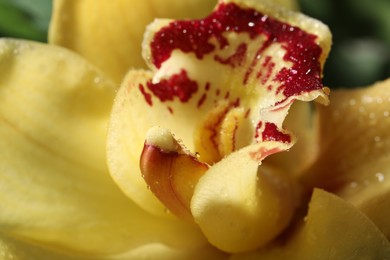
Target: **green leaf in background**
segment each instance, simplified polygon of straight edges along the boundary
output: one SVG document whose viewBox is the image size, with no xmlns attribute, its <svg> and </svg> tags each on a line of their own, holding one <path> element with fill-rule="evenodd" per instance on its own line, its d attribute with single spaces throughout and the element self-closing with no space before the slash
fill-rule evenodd
<svg viewBox="0 0 390 260">
<path fill-rule="evenodd" d="M 0 36 L 22 38 L 40 41 L 46 41 L 47 37 L 47 33 L 51 12 L 51 0 L 0 0 Z"/>
<path fill-rule="evenodd" d="M 390 0 L 300 0 L 301 10 L 305 13 L 321 20 L 329 26 L 333 35 L 333 46 L 328 61 L 326 62 L 324 74 L 324 82 L 327 86 L 334 87 L 352 87 L 369 85 L 379 80 L 387 79 L 390 75 Z"/>
</svg>

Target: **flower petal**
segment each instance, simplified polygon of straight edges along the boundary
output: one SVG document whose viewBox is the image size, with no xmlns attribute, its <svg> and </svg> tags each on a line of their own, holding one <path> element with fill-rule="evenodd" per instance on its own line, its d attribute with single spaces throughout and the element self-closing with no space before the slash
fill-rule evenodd
<svg viewBox="0 0 390 260">
<path fill-rule="evenodd" d="M 0 146 L 2 153 L 0 159 L 0 231 L 48 246 L 85 254 L 112 253 L 131 249 L 142 244 L 156 242 L 179 248 L 196 248 L 204 245 L 205 240 L 198 230 L 192 226 L 175 221 L 156 218 L 141 210 L 118 189 L 108 174 L 106 163 L 106 134 L 109 116 L 115 92 L 115 85 L 97 70 L 81 58 L 65 49 L 31 42 L 1 39 L 0 44 L 0 132 L 1 139 Z"/>
<path fill-rule="evenodd" d="M 291 141 L 291 135 L 282 129 L 283 120 L 294 100 L 310 101 L 319 98 L 326 102 L 327 97 L 320 81 L 322 67 L 329 50 L 331 37 L 328 28 L 319 22 L 296 13 L 292 13 L 267 2 L 248 1 L 222 1 L 211 15 L 201 20 L 183 21 L 158 20 L 149 26 L 144 41 L 144 56 L 153 72 L 131 71 L 126 77 L 116 99 L 112 115 L 109 133 L 109 162 L 111 174 L 123 191 L 139 205 L 153 213 L 164 214 L 164 208 L 146 187 L 139 169 L 139 157 L 142 151 L 146 133 L 152 126 L 159 126 L 170 130 L 193 153 L 199 153 L 200 161 L 212 164 L 221 159 L 226 155 L 256 141 L 266 140 Z M 297 78 L 294 74 L 293 67 L 301 69 Z M 267 88 L 276 82 L 272 91 Z M 239 17 L 231 19 L 233 13 Z M 256 59 L 261 53 L 261 61 Z M 305 53 L 300 57 L 300 51 Z M 261 72 L 263 76 L 256 77 Z M 269 18 L 273 14 L 276 18 Z"/>
<path fill-rule="evenodd" d="M 176 248 L 171 248 L 161 244 L 148 244 L 132 250 L 128 252 L 114 256 L 111 256 L 106 259 L 120 260 L 127 259 L 132 259 L 136 260 L 141 259 L 148 259 L 171 260 L 180 260 L 184 259 L 189 260 L 197 260 L 201 259 L 208 260 L 219 260 L 228 259 L 228 255 L 222 252 L 217 250 L 210 245 L 207 245 L 201 248 L 181 250 Z"/>
<path fill-rule="evenodd" d="M 193 116 L 189 110 L 184 109 L 177 109 L 174 114 L 162 103 L 156 102 L 154 98 L 144 92 L 144 87 L 151 78 L 151 73 L 143 71 L 130 71 L 124 80 L 122 86 L 118 91 L 112 111 L 108 135 L 108 162 L 111 175 L 124 192 L 127 195 L 135 201 L 141 207 L 155 214 L 167 216 L 165 207 L 155 198 L 151 191 L 147 189 L 147 185 L 142 177 L 140 169 L 140 158 L 148 130 L 154 126 L 158 126 L 168 129 L 175 134 L 177 138 L 190 145 L 190 150 L 194 147 L 191 146 L 192 134 L 188 129 L 194 124 Z M 150 109 L 149 102 L 153 102 L 153 109 Z"/>
<path fill-rule="evenodd" d="M 297 204 L 297 196 L 294 183 L 290 180 L 289 175 L 274 168 L 270 168 L 263 165 L 259 166 L 264 158 L 270 155 L 288 150 L 292 145 L 278 142 L 262 142 L 244 148 L 231 154 L 211 167 L 199 181 L 195 188 L 191 203 L 191 211 L 195 220 L 211 244 L 224 251 L 233 253 L 253 250 L 268 243 L 284 230 L 291 220 Z"/>
<path fill-rule="evenodd" d="M 246 255 L 236 255 L 230 259 L 259 259 L 263 260 L 284 259 L 298 260 L 303 259 L 388 259 L 390 256 L 390 245 L 387 239 L 367 217 L 350 204 L 335 195 L 322 190 L 316 189 L 313 194 L 309 207 L 309 211 L 302 224 L 294 235 L 284 242 L 285 246 L 275 246 L 258 252 L 250 253 Z"/>
<path fill-rule="evenodd" d="M 117 83 L 120 83 L 123 78 L 130 67 L 143 68 L 145 64 L 141 56 L 141 43 L 145 27 L 156 17 L 185 18 L 192 18 L 199 17 L 208 13 L 216 3 L 216 0 L 189 0 L 185 1 L 169 0 L 160 1 L 144 0 L 117 0 L 113 1 L 99 0 L 55 0 L 48 42 L 66 47 L 79 53 L 101 69 Z"/>
<path fill-rule="evenodd" d="M 338 90 L 333 92 L 331 106 L 319 109 L 319 149 L 318 159 L 312 167 L 308 170 L 304 180 L 308 187 L 321 187 L 335 193 L 349 201 L 371 217 L 383 232 L 390 238 L 390 223 L 387 216 L 390 212 L 390 201 L 387 197 L 390 192 L 390 173 L 389 169 L 390 163 L 390 79 L 369 87 L 351 90 Z"/>
<path fill-rule="evenodd" d="M 193 106 L 192 110 L 198 110 L 198 120 L 203 120 L 203 131 L 199 131 L 199 143 L 194 144 L 203 159 L 210 163 L 214 162 L 223 157 L 217 139 L 226 140 L 225 138 L 216 138 L 221 128 L 221 122 L 230 116 L 229 111 L 236 108 L 242 109 L 242 122 L 238 126 L 247 126 L 245 131 L 238 131 L 233 135 L 228 131 L 234 140 L 247 140 L 245 144 L 222 145 L 222 150 L 228 147 L 240 148 L 251 143 L 255 139 L 259 141 L 279 138 L 268 134 L 274 132 L 283 134 L 282 124 L 290 106 L 295 100 L 310 101 L 315 99 L 327 103 L 327 93 L 323 88 L 321 82 L 321 71 L 330 47 L 331 37 L 328 28 L 320 22 L 286 10 L 267 1 L 235 0 L 221 1 L 213 13 L 204 19 L 188 21 L 157 20 L 148 27 L 143 44 L 143 54 L 149 66 L 155 73 L 152 80 L 144 86 L 146 94 L 166 103 L 166 107 L 170 107 L 173 103 L 182 102 Z M 211 151 L 205 156 L 202 151 Z M 253 137 L 248 140 L 248 135 Z"/>
<path fill-rule="evenodd" d="M 296 137 L 298 141 L 294 145 L 287 153 L 278 153 L 274 155 L 267 160 L 267 163 L 279 168 L 283 171 L 289 172 L 296 177 L 298 177 L 303 174 L 307 168 L 311 166 L 316 158 L 318 153 L 318 148 L 316 144 L 318 141 L 318 131 L 316 123 L 317 114 L 311 103 L 303 102 L 295 102 L 291 107 L 284 123 L 284 127 L 293 133 Z"/>
<path fill-rule="evenodd" d="M 200 162 L 196 156 L 189 153 L 174 137 L 167 129 L 163 129 L 155 126 L 148 131 L 143 151 L 141 155 L 140 164 L 142 175 L 149 188 L 154 194 L 167 208 L 171 212 L 180 218 L 192 221 L 192 216 L 190 210 L 190 203 L 194 189 L 199 179 L 209 168 L 207 164 Z"/>
<path fill-rule="evenodd" d="M 45 248 L 40 247 L 36 245 L 30 244 L 24 241 L 18 240 L 4 234 L 0 232 L 0 260 L 19 260 L 28 259 L 32 260 L 49 259 L 64 260 L 68 260 L 75 259 L 70 256 L 58 252 L 50 251 Z"/>
</svg>

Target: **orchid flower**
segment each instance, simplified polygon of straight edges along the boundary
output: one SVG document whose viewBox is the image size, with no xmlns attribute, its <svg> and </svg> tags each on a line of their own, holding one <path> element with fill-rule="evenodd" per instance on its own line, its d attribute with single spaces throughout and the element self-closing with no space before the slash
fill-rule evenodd
<svg viewBox="0 0 390 260">
<path fill-rule="evenodd" d="M 329 107 L 329 89 L 321 84 L 322 70 L 331 45 L 331 33 L 325 24 L 297 12 L 294 1 L 222 0 L 213 9 L 214 1 L 133 1 L 59 0 L 54 3 L 49 45 L 21 40 L 0 39 L 0 146 L 2 153 L 0 160 L 0 259 L 277 259 L 350 258 L 356 255 L 371 258 L 390 257 L 388 210 L 390 201 L 387 172 L 390 144 L 386 129 L 390 124 L 390 80 L 357 90 L 331 91 Z M 158 16 L 171 18 L 151 21 Z M 315 108 L 307 102 L 315 100 Z"/>
</svg>

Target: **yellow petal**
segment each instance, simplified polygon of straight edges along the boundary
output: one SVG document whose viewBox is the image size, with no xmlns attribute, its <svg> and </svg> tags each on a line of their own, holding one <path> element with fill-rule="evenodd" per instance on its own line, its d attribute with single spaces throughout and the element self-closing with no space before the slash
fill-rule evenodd
<svg viewBox="0 0 390 260">
<path fill-rule="evenodd" d="M 155 17 L 168 18 L 191 18 L 200 17 L 210 12 L 217 1 L 215 0 L 189 0 L 185 1 L 169 0 L 117 0 L 113 1 L 99 0 L 55 0 L 53 7 L 53 14 L 50 29 L 49 38 L 49 42 L 66 47 L 79 53 L 101 69 L 118 84 L 121 81 L 130 67 L 143 68 L 145 64 L 141 56 L 141 42 L 146 25 L 153 21 Z"/>
<path fill-rule="evenodd" d="M 227 259 L 227 255 L 217 250 L 209 245 L 199 248 L 191 249 L 182 249 L 168 246 L 164 244 L 155 243 L 141 245 L 128 251 L 117 254 L 95 256 L 91 258 L 87 257 L 87 259 L 112 260 L 129 260 L 148 259 L 171 260 L 179 260 L 183 259 L 194 260 L 200 259 L 211 260 Z M 69 252 L 54 251 L 36 244 L 25 241 L 0 233 L 0 259 L 3 260 L 55 260 L 74 260 L 86 259 L 82 257 L 68 254 Z"/>
<path fill-rule="evenodd" d="M 186 110 L 182 109 L 176 111 L 174 115 L 166 108 L 164 104 L 156 102 L 152 99 L 154 109 L 150 109 L 148 101 L 148 96 L 142 91 L 143 87 L 151 77 L 151 73 L 143 71 L 130 71 L 124 80 L 122 85 L 117 94 L 112 112 L 108 134 L 108 162 L 111 175 L 127 196 L 133 199 L 138 205 L 147 210 L 156 214 L 167 216 L 165 207 L 155 198 L 151 191 L 147 189 L 147 185 L 142 177 L 140 169 L 140 158 L 147 132 L 151 127 L 156 126 L 169 129 L 180 139 L 187 143 L 191 144 L 191 134 L 187 129 L 193 118 Z"/>
<path fill-rule="evenodd" d="M 390 244 L 383 234 L 378 229 L 368 218 L 353 206 L 335 195 L 322 190 L 316 189 L 313 194 L 309 207 L 309 211 L 302 224 L 296 232 L 286 241 L 284 241 L 285 246 L 275 246 L 258 252 L 232 257 L 232 259 L 259 259 L 263 260 L 284 259 L 298 260 L 305 259 L 365 259 L 388 259 L 390 256 Z"/>
<path fill-rule="evenodd" d="M 196 156 L 189 153 L 174 137 L 167 129 L 163 129 L 158 127 L 154 127 L 148 131 L 144 147 L 141 155 L 140 164 L 142 175 L 149 188 L 154 194 L 167 208 L 171 212 L 183 219 L 192 220 L 192 216 L 190 212 L 190 203 L 194 189 L 199 179 L 208 169 L 208 165 L 199 161 Z"/>
<path fill-rule="evenodd" d="M 201 233 L 190 226 L 176 221 L 158 219 L 141 210 L 118 189 L 108 174 L 106 163 L 106 134 L 114 93 L 115 85 L 80 57 L 63 48 L 22 41 L 1 39 L 0 44 L 0 149 L 2 153 L 0 160 L 0 230 L 48 246 L 85 254 L 110 253 L 128 250 L 141 244 L 157 242 L 180 248 L 197 248 L 205 243 Z"/>
<path fill-rule="evenodd" d="M 329 107 L 319 109 L 320 122 L 318 127 L 320 132 L 319 146 L 319 153 L 317 161 L 308 171 L 304 179 L 309 187 L 315 186 L 324 188 L 337 194 L 349 201 L 371 217 L 383 232 L 390 238 L 390 222 L 388 218 L 390 203 L 388 196 L 390 192 L 390 85 L 390 79 L 369 87 L 351 90 L 336 90 L 331 97 L 332 102 Z"/>
<path fill-rule="evenodd" d="M 151 244 L 143 245 L 138 248 L 132 250 L 128 252 L 108 257 L 107 259 L 119 260 L 128 259 L 132 260 L 145 259 L 171 260 L 197 260 L 201 259 L 208 260 L 219 260 L 228 259 L 228 255 L 222 252 L 217 250 L 210 245 L 200 248 L 194 250 L 190 249 L 182 250 L 177 248 L 169 247 L 165 245 L 155 243 L 157 244 Z"/>
<path fill-rule="evenodd" d="M 295 102 L 291 107 L 284 123 L 284 127 L 293 133 L 296 137 L 298 141 L 287 153 L 278 153 L 268 159 L 267 163 L 279 168 L 284 171 L 288 172 L 297 177 L 303 174 L 303 173 L 314 161 L 317 157 L 318 151 L 317 143 L 319 137 L 317 129 L 316 112 L 310 103 L 304 102 Z"/>
<path fill-rule="evenodd" d="M 211 167 L 199 181 L 195 188 L 191 203 L 191 211 L 195 220 L 211 244 L 224 251 L 236 253 L 253 250 L 270 242 L 289 224 L 297 204 L 294 184 L 289 178 L 288 174 L 269 167 L 259 166 L 264 158 L 275 153 L 285 151 L 292 146 L 278 142 L 262 142 L 244 148 L 231 154 Z"/>
<path fill-rule="evenodd" d="M 0 260 L 24 260 L 28 259 L 32 260 L 51 259 L 61 260 L 65 260 L 74 259 L 70 256 L 58 252 L 50 251 L 48 249 L 23 241 L 13 238 L 2 233 L 0 233 Z"/>
</svg>

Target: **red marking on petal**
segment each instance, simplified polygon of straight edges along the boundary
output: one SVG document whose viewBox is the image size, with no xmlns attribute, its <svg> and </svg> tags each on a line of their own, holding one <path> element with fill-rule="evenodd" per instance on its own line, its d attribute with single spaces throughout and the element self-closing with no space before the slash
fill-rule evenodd
<svg viewBox="0 0 390 260">
<path fill-rule="evenodd" d="M 258 62 L 259 61 L 258 57 L 261 57 L 262 53 L 270 46 L 272 42 L 268 40 L 266 41 L 265 41 L 263 45 L 259 48 L 255 56 L 252 61 L 250 66 L 247 70 L 244 76 L 243 83 L 245 85 L 246 85 L 249 79 L 249 78 L 253 72 L 254 68 Z"/>
<path fill-rule="evenodd" d="M 208 81 L 205 86 L 205 91 L 207 92 L 210 88 L 210 84 Z"/>
<path fill-rule="evenodd" d="M 245 114 L 244 117 L 244 118 L 248 118 L 249 114 L 250 116 L 251 109 L 248 109 Z"/>
<path fill-rule="evenodd" d="M 298 28 L 264 15 L 253 9 L 247 8 L 241 8 L 233 3 L 221 3 L 211 15 L 203 19 L 188 21 L 174 21 L 164 27 L 154 35 L 151 44 L 151 50 L 152 62 L 157 68 L 161 67 L 162 63 L 169 59 L 173 50 L 178 49 L 185 53 L 194 53 L 197 58 L 201 59 L 206 55 L 218 49 L 222 49 L 230 44 L 224 35 L 225 32 L 248 33 L 249 37 L 253 39 L 260 36 L 264 37 L 265 41 L 259 48 L 244 76 L 243 81 L 244 85 L 246 84 L 261 56 L 268 47 L 274 43 L 278 43 L 286 52 L 283 58 L 286 62 L 291 62 L 291 68 L 285 68 L 279 71 L 273 80 L 281 82 L 278 91 L 282 93 L 287 97 L 298 95 L 304 92 L 308 92 L 322 89 L 321 77 L 321 67 L 319 59 L 322 50 L 320 46 L 315 42 L 316 36 L 308 33 Z M 244 52 L 244 47 L 241 47 L 231 59 L 221 60 L 229 64 L 235 64 L 240 62 L 239 54 Z M 213 44 L 212 39 L 216 40 L 218 44 Z"/>
<path fill-rule="evenodd" d="M 152 101 L 152 97 L 151 94 L 146 92 L 144 86 L 141 84 L 139 84 L 139 89 L 144 97 L 145 99 L 145 100 L 149 106 L 152 106 L 153 105 Z"/>
<path fill-rule="evenodd" d="M 197 104 L 197 107 L 200 108 L 202 106 L 206 99 L 207 95 L 205 94 L 203 94 L 201 98 L 199 100 Z"/>
<path fill-rule="evenodd" d="M 261 82 L 263 84 L 265 84 L 269 79 L 272 73 L 275 66 L 275 63 L 274 62 L 270 62 L 265 68 L 266 70 L 266 74 L 262 77 Z"/>
<path fill-rule="evenodd" d="M 153 84 L 151 80 L 147 82 L 147 86 L 150 91 L 163 102 L 168 101 L 166 100 L 173 101 L 174 97 L 178 97 L 181 102 L 186 102 L 190 99 L 193 94 L 197 92 L 198 88 L 197 82 L 189 79 L 185 70 L 181 70 L 181 72 L 177 74 L 172 75 L 169 79 L 165 79 Z"/>
<path fill-rule="evenodd" d="M 275 124 L 267 122 L 265 125 L 265 127 L 262 133 L 262 137 L 263 141 L 277 141 L 285 143 L 291 143 L 291 136 L 282 132 L 280 132 L 277 128 Z"/>
<path fill-rule="evenodd" d="M 173 110 L 172 107 L 167 107 L 169 112 L 171 113 L 169 114 L 173 114 Z"/>
<path fill-rule="evenodd" d="M 286 109 L 286 108 L 291 106 L 295 100 L 296 99 L 291 99 L 289 102 L 279 107 L 275 108 L 270 111 L 275 112 L 285 109 Z M 283 103 L 287 100 L 284 100 L 282 101 L 275 104 L 278 105 Z"/>
<path fill-rule="evenodd" d="M 208 128 L 212 134 L 210 136 L 210 138 L 209 138 L 215 149 L 218 151 L 218 135 L 220 127 L 221 124 L 226 117 L 226 114 L 229 112 L 230 108 L 228 107 L 221 112 L 223 113 L 218 114 L 217 120 L 215 124 L 213 125 L 207 126 L 207 130 Z"/>
<path fill-rule="evenodd" d="M 226 58 L 222 58 L 222 57 L 216 55 L 214 58 L 214 59 L 222 64 L 228 65 L 234 68 L 242 65 L 245 59 L 247 50 L 247 44 L 243 43 L 237 47 L 237 48 L 234 54 Z"/>
<path fill-rule="evenodd" d="M 233 107 L 239 107 L 240 105 L 240 100 L 238 97 L 232 104 Z"/>
<path fill-rule="evenodd" d="M 259 138 L 260 134 L 260 130 L 263 124 L 263 122 L 261 121 L 259 121 L 256 126 L 255 131 L 255 139 Z"/>
</svg>

